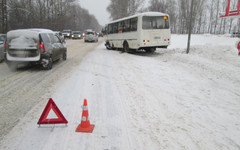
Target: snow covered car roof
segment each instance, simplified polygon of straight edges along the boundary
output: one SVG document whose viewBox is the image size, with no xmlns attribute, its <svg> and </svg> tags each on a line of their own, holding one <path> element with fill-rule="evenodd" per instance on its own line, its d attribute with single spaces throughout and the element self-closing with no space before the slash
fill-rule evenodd
<svg viewBox="0 0 240 150">
<path fill-rule="evenodd" d="M 52 32 L 53 34 L 53 31 L 48 29 L 33 28 L 31 29 L 22 29 L 12 30 L 7 33 L 7 38 L 11 38 L 18 37 L 20 35 L 26 37 L 30 37 L 36 39 L 38 38 L 39 33 L 47 33 Z"/>
<path fill-rule="evenodd" d="M 15 49 L 28 49 L 37 48 L 37 41 L 39 41 L 39 34 L 42 33 L 55 33 L 51 30 L 45 29 L 20 29 L 16 30 L 12 30 L 7 33 L 7 41 L 9 45 L 10 48 Z"/>
</svg>

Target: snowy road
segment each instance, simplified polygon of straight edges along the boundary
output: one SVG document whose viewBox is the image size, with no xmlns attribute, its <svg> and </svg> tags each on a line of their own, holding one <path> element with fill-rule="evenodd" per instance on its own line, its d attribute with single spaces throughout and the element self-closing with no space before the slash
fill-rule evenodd
<svg viewBox="0 0 240 150">
<path fill-rule="evenodd" d="M 49 79 L 50 84 L 42 84 L 41 89 L 45 89 L 50 92 L 39 93 L 41 101 L 36 102 L 26 115 L 19 116 L 18 124 L 0 141 L 0 149 L 35 150 L 75 150 L 79 149 L 88 150 L 156 150 L 160 149 L 173 150 L 179 149 L 188 150 L 204 150 L 208 149 L 215 150 L 240 150 L 240 96 L 239 92 L 240 86 L 240 60 L 234 45 L 237 40 L 226 36 L 196 35 L 192 36 L 192 47 L 189 54 L 185 54 L 187 35 L 172 35 L 172 45 L 167 49 L 158 49 L 153 55 L 140 52 L 133 54 L 121 53 L 117 51 L 107 51 L 102 43 L 95 50 L 91 51 L 83 59 L 75 57 L 67 59 L 72 62 L 69 66 L 71 73 L 59 76 L 58 80 Z M 51 96 L 68 121 L 68 127 L 58 125 L 38 128 L 37 122 L 47 102 Z M 90 122 L 96 126 L 92 134 L 77 133 L 75 131 L 81 120 L 81 106 L 85 97 L 88 101 L 88 107 L 90 115 Z M 65 62 L 61 61 L 52 67 L 60 69 Z M 52 70 L 55 77 L 63 71 Z M 38 69 L 29 69 L 38 74 Z M 24 70 L 17 73 L 27 72 Z"/>
<path fill-rule="evenodd" d="M 67 42 L 68 52 L 67 61 L 60 60 L 54 64 L 53 69 L 48 71 L 36 66 L 29 68 L 21 68 L 16 71 L 11 71 L 5 63 L 0 63 L 0 121 L 0 141 L 4 135 L 14 126 L 18 123 L 19 119 L 23 117 L 31 108 L 41 101 L 46 99 L 45 96 L 49 97 L 54 90 L 52 90 L 53 84 L 60 80 L 64 80 L 64 79 L 69 77 L 76 66 L 80 64 L 83 59 L 88 53 L 96 48 L 103 40 L 103 39 L 98 43 L 84 43 L 83 40 L 68 40 Z M 43 97 L 41 96 L 46 95 Z"/>
</svg>

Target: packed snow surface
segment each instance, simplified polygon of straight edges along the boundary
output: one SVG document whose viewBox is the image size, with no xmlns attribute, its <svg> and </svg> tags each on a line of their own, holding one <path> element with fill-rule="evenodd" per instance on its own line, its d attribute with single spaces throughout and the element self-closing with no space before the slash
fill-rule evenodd
<svg viewBox="0 0 240 150">
<path fill-rule="evenodd" d="M 147 54 L 139 51 L 135 54 L 121 53 L 118 51 L 112 51 L 106 50 L 103 44 L 87 55 L 82 63 L 77 66 L 71 76 L 65 78 L 54 85 L 55 94 L 51 96 L 65 117 L 69 122 L 67 126 L 63 125 L 48 125 L 38 127 L 37 122 L 41 115 L 49 98 L 46 98 L 30 110 L 0 143 L 0 149 L 21 150 L 98 150 L 157 150 L 161 149 L 180 150 L 193 150 L 197 149 L 206 150 L 240 150 L 240 60 L 235 44 L 238 39 L 227 36 L 203 35 L 193 35 L 191 45 L 190 53 L 186 55 L 187 35 L 172 35 L 171 44 L 167 49 L 158 49 L 154 54 Z M 84 98 L 88 99 L 88 108 L 90 119 L 90 123 L 96 125 L 92 133 L 80 133 L 75 131 L 81 120 L 82 108 Z M 53 111 L 49 115 L 54 116 Z"/>
</svg>

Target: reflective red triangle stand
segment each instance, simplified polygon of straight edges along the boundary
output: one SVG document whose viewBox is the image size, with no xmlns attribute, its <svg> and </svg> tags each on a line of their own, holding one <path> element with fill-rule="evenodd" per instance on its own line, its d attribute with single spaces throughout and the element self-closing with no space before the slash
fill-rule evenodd
<svg viewBox="0 0 240 150">
<path fill-rule="evenodd" d="M 53 98 L 50 98 L 40 118 L 39 119 L 38 123 L 36 123 L 40 125 L 43 124 L 67 124 L 68 122 L 63 115 L 57 106 L 52 99 Z M 53 110 L 58 118 L 55 118 L 47 119 L 47 117 L 51 109 Z"/>
</svg>

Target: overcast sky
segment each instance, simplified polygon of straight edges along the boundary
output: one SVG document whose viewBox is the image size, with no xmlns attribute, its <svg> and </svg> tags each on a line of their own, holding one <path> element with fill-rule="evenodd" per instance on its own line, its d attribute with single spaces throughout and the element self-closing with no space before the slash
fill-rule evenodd
<svg viewBox="0 0 240 150">
<path fill-rule="evenodd" d="M 89 11 L 89 13 L 95 16 L 99 23 L 99 24 L 104 26 L 104 25 L 110 21 L 109 16 L 110 16 L 106 9 L 110 3 L 110 0 L 79 0 L 81 6 Z"/>
<path fill-rule="evenodd" d="M 98 21 L 100 25 L 104 25 L 103 26 L 109 22 L 110 21 L 109 16 L 110 18 L 110 14 L 109 14 L 106 9 L 109 5 L 110 4 L 110 0 L 78 0 L 80 3 L 81 7 L 82 7 L 88 10 L 90 14 L 94 15 Z M 148 5 L 149 1 L 150 0 L 145 0 L 144 3 L 144 5 Z"/>
</svg>

